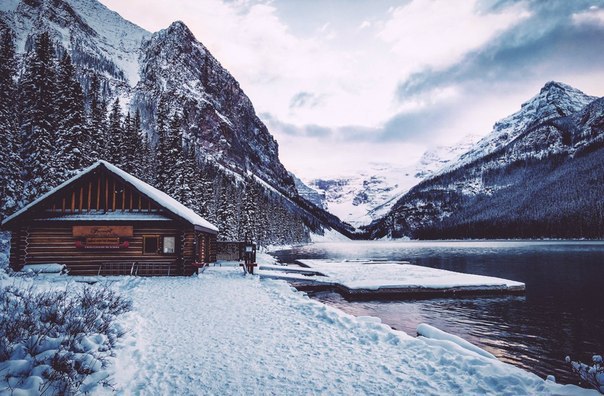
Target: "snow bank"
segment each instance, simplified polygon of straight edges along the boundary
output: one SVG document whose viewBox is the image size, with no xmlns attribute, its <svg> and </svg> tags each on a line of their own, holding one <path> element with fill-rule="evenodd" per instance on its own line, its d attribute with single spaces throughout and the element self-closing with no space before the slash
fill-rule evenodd
<svg viewBox="0 0 604 396">
<path fill-rule="evenodd" d="M 61 274 L 65 273 L 67 267 L 63 264 L 53 263 L 49 263 L 45 264 L 29 264 L 24 266 L 22 270 L 24 272 L 32 272 L 38 274 Z"/>
<path fill-rule="evenodd" d="M 137 284 L 123 284 L 124 291 L 132 295 L 134 308 L 123 321 L 129 332 L 120 343 L 113 368 L 117 394 L 372 394 L 389 395 L 412 394 L 432 395 L 443 394 L 534 394 L 547 395 L 594 394 L 575 386 L 564 386 L 547 381 L 516 367 L 458 348 L 443 345 L 443 341 L 412 337 L 382 324 L 379 319 L 370 317 L 355 317 L 311 299 L 282 281 L 262 280 L 256 276 L 243 276 L 240 268 L 210 267 L 202 276 L 183 278 L 148 278 L 139 280 Z"/>
<path fill-rule="evenodd" d="M 418 335 L 428 338 L 432 340 L 438 340 L 447 342 L 452 343 L 465 349 L 472 352 L 484 357 L 492 359 L 496 359 L 496 357 L 490 353 L 479 347 L 465 340 L 460 337 L 450 334 L 430 325 L 423 323 L 417 326 L 417 331 Z"/>
</svg>

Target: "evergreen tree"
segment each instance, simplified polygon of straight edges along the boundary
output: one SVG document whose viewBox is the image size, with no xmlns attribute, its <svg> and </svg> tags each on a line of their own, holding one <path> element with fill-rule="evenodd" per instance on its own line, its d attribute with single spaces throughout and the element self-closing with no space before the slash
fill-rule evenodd
<svg viewBox="0 0 604 396">
<path fill-rule="evenodd" d="M 73 175 L 74 171 L 79 169 L 92 163 L 87 151 L 88 139 L 88 131 L 85 124 L 84 99 L 82 89 L 76 78 L 75 70 L 69 56 L 66 52 L 59 63 L 57 105 L 58 123 L 57 142 L 59 150 L 59 155 L 58 157 L 60 164 L 58 171 L 64 180 Z"/>
<path fill-rule="evenodd" d="M 22 191 L 22 163 L 19 155 L 20 139 L 17 126 L 18 122 L 16 115 L 16 85 L 15 81 L 16 75 L 15 48 L 11 32 L 6 29 L 2 35 L 0 46 L 0 217 L 12 212 L 19 207 Z"/>
<path fill-rule="evenodd" d="M 148 179 L 143 174 L 148 171 L 147 167 L 149 158 L 148 145 L 146 141 L 146 134 L 143 136 L 140 111 L 137 109 L 132 120 L 131 128 L 129 132 L 129 150 L 131 150 L 129 156 L 131 163 L 131 167 L 132 173 L 144 179 Z"/>
<path fill-rule="evenodd" d="M 163 191 L 165 191 L 168 185 L 168 181 L 170 177 L 169 161 L 168 156 L 168 130 L 167 126 L 168 122 L 168 112 L 167 103 L 163 97 L 160 99 L 156 114 L 156 123 L 157 143 L 155 151 L 155 187 Z"/>
<path fill-rule="evenodd" d="M 124 158 L 123 147 L 125 139 L 125 134 L 123 129 L 121 109 L 120 107 L 119 98 L 116 98 L 113 104 L 109 117 L 107 132 L 107 151 L 105 155 L 106 160 L 119 167 L 124 167 Z"/>
<path fill-rule="evenodd" d="M 152 152 L 149 140 L 147 133 L 142 132 L 142 148 L 140 157 L 140 167 L 138 173 L 135 174 L 147 183 L 152 183 L 153 179 L 153 161 Z"/>
<path fill-rule="evenodd" d="M 170 120 L 169 131 L 167 138 L 167 154 L 165 158 L 165 165 L 168 172 L 168 176 L 165 181 L 165 192 L 179 200 L 184 194 L 185 185 L 187 181 L 185 165 L 185 157 L 182 145 L 182 135 L 181 122 L 179 116 L 174 114 Z"/>
<path fill-rule="evenodd" d="M 88 127 L 89 143 L 86 148 L 90 162 L 94 162 L 105 157 L 106 151 L 107 137 L 106 128 L 107 108 L 101 90 L 100 82 L 98 77 L 95 73 L 92 77 L 89 90 L 89 97 L 90 103 L 88 121 Z"/>
<path fill-rule="evenodd" d="M 32 200 L 56 185 L 60 176 L 55 165 L 58 157 L 56 147 L 56 92 L 56 73 L 54 61 L 52 44 L 48 33 L 43 33 L 35 39 L 34 52 L 27 56 L 24 73 L 20 81 L 21 104 L 21 120 L 20 124 L 23 141 L 23 156 L 25 163 L 25 179 L 27 183 L 26 192 L 28 200 Z"/>
<path fill-rule="evenodd" d="M 256 213 L 258 202 L 259 187 L 253 178 L 253 176 L 251 176 L 246 179 L 246 186 L 242 204 L 240 240 L 246 240 L 255 241 L 257 240 L 256 217 Z"/>
</svg>

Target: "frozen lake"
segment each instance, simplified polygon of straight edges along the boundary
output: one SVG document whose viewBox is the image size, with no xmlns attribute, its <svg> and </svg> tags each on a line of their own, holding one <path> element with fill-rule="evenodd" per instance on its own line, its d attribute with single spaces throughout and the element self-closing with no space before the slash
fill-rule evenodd
<svg viewBox="0 0 604 396">
<path fill-rule="evenodd" d="M 467 273 L 500 277 L 526 283 L 525 296 L 448 298 L 398 301 L 347 301 L 336 293 L 318 293 L 314 297 L 352 314 L 377 316 L 393 327 L 414 335 L 418 323 L 428 323 L 448 332 L 462 337 L 484 348 L 502 360 L 527 369 L 543 377 L 553 373 L 559 382 L 575 382 L 563 360 L 566 355 L 590 363 L 592 354 L 604 354 L 604 241 L 495 241 L 407 242 L 355 241 L 353 242 L 319 243 L 276 252 L 276 257 L 281 261 L 290 263 L 297 259 L 370 259 L 407 260 L 413 264 Z"/>
</svg>

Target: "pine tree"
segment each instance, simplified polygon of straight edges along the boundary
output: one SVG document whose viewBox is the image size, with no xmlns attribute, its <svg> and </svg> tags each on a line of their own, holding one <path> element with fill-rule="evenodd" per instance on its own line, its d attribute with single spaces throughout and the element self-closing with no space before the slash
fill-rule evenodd
<svg viewBox="0 0 604 396">
<path fill-rule="evenodd" d="M 163 191 L 166 190 L 170 176 L 168 153 L 168 130 L 167 126 L 168 120 L 168 112 L 167 103 L 163 97 L 161 97 L 159 103 L 156 115 L 156 122 L 157 144 L 155 150 L 155 181 L 155 187 Z"/>
<path fill-rule="evenodd" d="M 86 148 L 90 162 L 94 162 L 102 158 L 106 158 L 106 152 L 107 136 L 106 127 L 107 110 L 105 101 L 104 101 L 98 76 L 95 73 L 92 77 L 89 90 L 89 97 L 90 103 L 88 119 L 88 127 L 89 143 Z"/>
<path fill-rule="evenodd" d="M 106 143 L 107 151 L 105 157 L 109 162 L 119 167 L 123 167 L 125 162 L 123 148 L 125 138 L 125 134 L 123 129 L 121 109 L 120 107 L 119 98 L 116 98 L 113 104 L 109 117 L 107 132 L 107 145 Z"/>
<path fill-rule="evenodd" d="M 143 180 L 149 183 L 152 183 L 154 174 L 153 169 L 153 159 L 152 152 L 149 140 L 147 133 L 142 132 L 142 148 L 140 157 L 140 167 L 138 173 L 135 174 Z"/>
<path fill-rule="evenodd" d="M 252 175 L 246 179 L 246 186 L 242 204 L 241 217 L 242 215 L 241 224 L 240 239 L 255 241 L 257 240 L 256 219 L 256 215 L 258 196 L 258 187 Z"/>
<path fill-rule="evenodd" d="M 57 106 L 58 122 L 57 143 L 59 148 L 59 160 L 60 166 L 57 170 L 61 175 L 63 180 L 73 175 L 74 171 L 91 164 L 92 162 L 88 155 L 87 149 L 88 141 L 88 131 L 85 124 L 86 120 L 84 108 L 84 99 L 81 86 L 76 78 L 75 70 L 69 56 L 66 52 L 62 58 L 59 65 Z"/>
<path fill-rule="evenodd" d="M 58 184 L 59 175 L 55 162 L 57 158 L 56 132 L 56 73 L 53 52 L 53 47 L 48 33 L 42 33 L 36 39 L 33 53 L 27 56 L 24 73 L 20 81 L 21 104 L 21 120 L 20 124 L 23 142 L 23 156 L 25 163 L 25 174 L 27 199 L 31 200 Z"/>
<path fill-rule="evenodd" d="M 22 162 L 19 154 L 20 144 L 20 138 L 17 127 L 18 121 L 16 114 L 16 74 L 15 49 L 11 32 L 6 29 L 2 36 L 0 46 L 0 217 L 12 212 L 19 207 L 23 187 L 22 182 Z"/>
<path fill-rule="evenodd" d="M 165 160 L 165 165 L 170 175 L 165 179 L 165 192 L 179 200 L 184 194 L 185 185 L 187 181 L 185 165 L 185 157 L 182 145 L 182 136 L 181 121 L 177 114 L 174 114 L 170 120 L 169 131 L 167 138 L 167 154 Z"/>
</svg>

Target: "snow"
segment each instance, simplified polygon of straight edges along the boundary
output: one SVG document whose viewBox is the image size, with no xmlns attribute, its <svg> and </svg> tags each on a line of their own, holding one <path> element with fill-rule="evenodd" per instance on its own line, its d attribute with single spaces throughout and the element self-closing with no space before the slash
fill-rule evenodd
<svg viewBox="0 0 604 396">
<path fill-rule="evenodd" d="M 196 213 L 165 193 L 155 188 L 135 177 L 115 166 L 103 160 L 101 160 L 82 171 L 78 174 L 40 197 L 12 215 L 6 218 L 2 222 L 3 225 L 25 212 L 37 204 L 68 185 L 92 171 L 101 165 L 105 166 L 109 171 L 120 177 L 130 184 L 140 192 L 145 195 L 158 204 L 174 214 L 188 221 L 192 224 L 209 230 L 218 232 L 218 228 L 200 216 Z"/>
<path fill-rule="evenodd" d="M 349 241 L 350 239 L 344 235 L 335 230 L 324 228 L 324 235 L 317 234 L 313 233 L 310 234 L 311 241 L 314 243 L 329 242 L 336 242 Z"/>
<path fill-rule="evenodd" d="M 134 24 L 124 19 L 117 13 L 112 11 L 96 0 L 67 0 L 72 7 L 81 15 L 88 25 L 94 29 L 99 35 L 99 39 L 97 42 L 103 55 L 115 62 L 124 73 L 130 85 L 133 87 L 139 82 L 139 55 L 141 46 L 143 41 L 151 36 L 149 32 Z"/>
<path fill-rule="evenodd" d="M 122 290 L 133 296 L 134 310 L 121 318 L 128 333 L 119 344 L 113 367 L 115 390 L 118 394 L 459 394 L 596 394 L 574 386 L 565 386 L 546 381 L 532 374 L 494 359 L 486 358 L 450 342 L 413 337 L 382 324 L 378 318 L 352 316 L 313 300 L 289 287 L 285 282 L 262 280 L 255 276 L 244 276 L 238 267 L 210 267 L 202 276 L 183 278 L 150 278 L 122 282 Z"/>
<path fill-rule="evenodd" d="M 401 196 L 423 180 L 429 177 L 445 166 L 451 163 L 472 147 L 479 138 L 475 135 L 468 135 L 454 145 L 448 146 L 438 146 L 425 152 L 417 163 L 403 168 L 394 164 L 374 162 L 367 168 L 352 174 L 323 175 L 321 179 L 307 180 L 302 181 L 306 186 L 313 189 L 324 198 L 328 211 L 337 216 L 344 221 L 356 227 L 368 224 L 372 221 L 385 215 Z"/>
<path fill-rule="evenodd" d="M 119 221 L 123 220 L 134 221 L 170 221 L 171 219 L 158 213 L 121 211 L 109 212 L 97 211 L 94 210 L 84 213 L 66 214 L 55 217 L 50 217 L 39 220 L 46 221 L 50 220 L 55 221 Z"/>
<path fill-rule="evenodd" d="M 412 265 L 406 262 L 372 261 L 352 261 L 346 260 L 342 261 L 311 259 L 303 259 L 298 262 L 324 274 L 329 278 L 329 282 L 336 282 L 350 289 L 361 289 L 374 290 L 390 288 L 407 288 L 449 289 L 462 287 L 468 288 L 524 289 L 524 283 L 504 279 L 479 275 L 467 274 L 420 266 Z"/>
<path fill-rule="evenodd" d="M 2 0 L 0 3 L 0 11 L 7 12 L 16 10 L 18 5 L 20 2 L 20 0 Z"/>
<path fill-rule="evenodd" d="M 22 269 L 22 271 L 27 272 L 32 272 L 40 274 L 59 274 L 63 272 L 66 268 L 65 264 L 51 263 L 45 264 L 31 264 L 25 265 Z"/>
<path fill-rule="evenodd" d="M 439 340 L 453 343 L 465 349 L 476 353 L 481 356 L 491 359 L 496 359 L 496 357 L 490 353 L 479 347 L 465 340 L 460 337 L 450 334 L 428 324 L 422 323 L 417 326 L 417 331 L 418 335 L 424 337 L 428 338 L 432 340 Z"/>
</svg>

